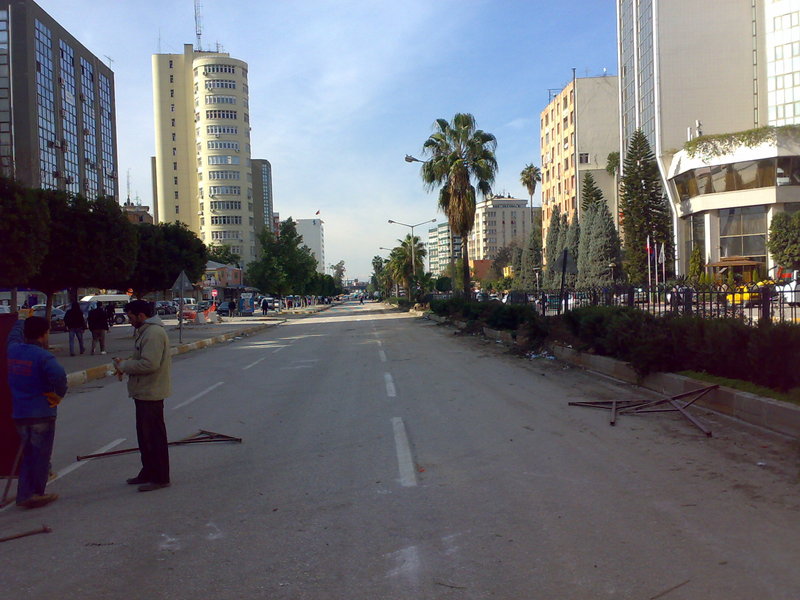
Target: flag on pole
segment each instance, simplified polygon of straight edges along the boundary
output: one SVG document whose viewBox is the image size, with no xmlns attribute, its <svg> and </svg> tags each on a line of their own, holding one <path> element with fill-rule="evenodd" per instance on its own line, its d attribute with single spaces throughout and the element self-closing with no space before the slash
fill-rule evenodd
<svg viewBox="0 0 800 600">
<path fill-rule="evenodd" d="M 665 256 L 664 243 L 662 243 L 659 255 L 658 256 L 658 263 L 660 264 L 664 264 L 665 262 Z"/>
</svg>

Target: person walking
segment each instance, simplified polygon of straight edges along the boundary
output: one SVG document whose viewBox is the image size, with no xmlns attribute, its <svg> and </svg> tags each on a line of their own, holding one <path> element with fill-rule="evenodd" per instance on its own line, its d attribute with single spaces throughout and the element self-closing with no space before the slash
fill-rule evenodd
<svg viewBox="0 0 800 600">
<path fill-rule="evenodd" d="M 110 329 L 115 323 L 115 311 L 114 302 L 108 302 L 105 307 L 105 310 L 108 326 Z"/>
<path fill-rule="evenodd" d="M 261 300 L 261 303 L 262 315 L 265 316 L 267 315 L 269 307 L 269 301 L 266 297 Z"/>
<path fill-rule="evenodd" d="M 154 315 L 154 304 L 141 300 L 134 300 L 126 305 L 125 311 L 134 330 L 134 352 L 129 359 L 114 358 L 117 375 L 121 378 L 124 373 L 128 375 L 128 393 L 135 403 L 137 438 L 141 457 L 142 467 L 138 475 L 127 480 L 128 484 L 139 485 L 138 491 L 147 492 L 170 486 L 169 457 L 167 435 L 164 419 L 164 399 L 171 394 L 171 356 L 169 339 L 161 319 Z"/>
<path fill-rule="evenodd" d="M 87 328 L 87 324 L 78 302 L 73 302 L 70 309 L 65 313 L 64 320 L 65 325 L 69 333 L 69 348 L 71 356 L 75 356 L 74 342 L 77 337 L 79 344 L 79 348 L 80 354 L 84 354 L 85 349 L 84 345 L 83 336 L 84 332 Z"/>
<path fill-rule="evenodd" d="M 92 338 L 90 355 L 94 355 L 96 345 L 98 345 L 100 350 L 100 354 L 106 355 L 105 342 L 105 337 L 109 327 L 105 309 L 102 305 L 102 302 L 98 301 L 95 308 L 90 311 L 88 317 L 88 325 Z"/>
<path fill-rule="evenodd" d="M 236 307 L 236 303 L 234 300 L 230 300 L 228 304 L 229 312 L 230 317 L 233 317 L 235 313 Z"/>
<path fill-rule="evenodd" d="M 25 320 L 23 326 L 24 342 L 10 341 L 7 354 L 8 370 L 8 382 L 12 398 L 12 417 L 19 435 L 22 450 L 16 499 L 16 505 L 25 508 L 37 508 L 55 501 L 59 495 L 45 493 L 50 470 L 50 462 L 52 453 L 58 404 L 67 392 L 67 376 L 64 369 L 47 349 L 49 338 L 49 323 L 45 318 L 33 316 Z"/>
</svg>

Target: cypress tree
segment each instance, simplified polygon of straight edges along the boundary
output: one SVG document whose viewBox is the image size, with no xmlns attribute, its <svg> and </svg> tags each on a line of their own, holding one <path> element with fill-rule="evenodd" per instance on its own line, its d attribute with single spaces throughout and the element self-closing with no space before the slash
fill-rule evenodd
<svg viewBox="0 0 800 600">
<path fill-rule="evenodd" d="M 521 285 L 523 289 L 528 290 L 536 289 L 537 285 L 543 283 L 538 279 L 543 276 L 541 271 L 542 263 L 542 242 L 541 213 L 539 213 L 539 219 L 534 222 L 531 233 L 523 250 L 521 261 Z"/>
<path fill-rule="evenodd" d="M 577 278 L 577 286 L 582 288 L 594 285 L 593 263 L 591 259 L 590 250 L 592 241 L 591 237 L 594 231 L 594 222 L 596 218 L 598 210 L 597 206 L 593 204 L 589 204 L 582 214 L 582 223 L 579 240 L 577 258 L 578 277 Z"/>
<path fill-rule="evenodd" d="M 647 140 L 641 130 L 637 130 L 631 138 L 625 158 L 621 184 L 620 207 L 622 212 L 625 250 L 625 269 L 632 283 L 643 283 L 647 281 L 648 266 L 648 255 L 646 246 L 648 235 L 652 246 L 665 242 L 667 246 L 666 256 L 669 265 L 672 254 L 670 213 L 662 190 L 660 175 L 655 158 Z"/>
<path fill-rule="evenodd" d="M 594 178 L 590 172 L 586 172 L 583 179 L 583 183 L 581 193 L 581 211 L 584 212 L 588 211 L 590 206 L 595 206 L 603 202 L 603 195 Z"/>
<path fill-rule="evenodd" d="M 592 231 L 589 237 L 589 259 L 592 266 L 592 285 L 599 286 L 607 286 L 620 279 L 621 271 L 621 263 L 620 238 L 613 221 L 613 217 L 606 202 L 597 206 L 595 215 L 592 221 Z"/>
<path fill-rule="evenodd" d="M 565 246 L 574 261 L 577 261 L 578 253 L 579 241 L 581 233 L 581 227 L 577 216 L 575 216 L 567 229 L 567 232 L 565 238 Z M 576 283 L 577 277 L 575 273 L 566 273 L 566 282 L 568 286 L 574 287 Z"/>
<path fill-rule="evenodd" d="M 543 287 L 551 287 L 554 285 L 555 277 L 553 273 L 554 267 L 559 254 L 559 241 L 561 225 L 561 215 L 559 207 L 557 205 L 553 210 L 551 217 L 547 234 L 546 245 L 546 262 L 547 268 L 543 282 Z"/>
</svg>

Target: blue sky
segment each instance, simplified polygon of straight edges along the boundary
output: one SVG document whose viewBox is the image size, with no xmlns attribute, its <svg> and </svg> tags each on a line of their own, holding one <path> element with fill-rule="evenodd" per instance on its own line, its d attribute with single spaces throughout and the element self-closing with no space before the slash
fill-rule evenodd
<svg viewBox="0 0 800 600">
<path fill-rule="evenodd" d="M 497 136 L 499 172 L 494 185 L 495 193 L 528 198 L 518 175 L 527 162 L 539 165 L 538 116 L 548 101 L 548 89 L 560 89 L 571 79 L 573 66 L 579 76 L 616 75 L 615 8 L 612 0 L 425 0 L 283 0 L 261 1 L 202 0 L 203 49 L 221 49 L 249 63 L 250 102 L 253 158 L 267 158 L 273 166 L 275 208 L 282 218 L 312 218 L 318 209 L 325 223 L 326 262 L 330 265 L 344 259 L 348 278 L 368 278 L 372 260 L 381 246 L 392 247 L 409 229 L 386 223 L 390 219 L 411 224 L 444 216 L 436 210 L 436 192 L 427 193 L 419 177 L 419 165 L 403 162 L 405 153 L 418 155 L 435 119 L 461 112 L 474 113 L 479 127 Z M 115 74 L 120 175 L 130 170 L 132 195 L 139 195 L 143 204 L 151 204 L 150 156 L 154 153 L 152 101 L 151 54 L 182 52 L 183 44 L 195 41 L 194 3 L 190 0 L 39 0 L 39 4 L 99 58 L 111 57 Z M 125 178 L 121 176 L 121 196 L 125 196 Z"/>
</svg>

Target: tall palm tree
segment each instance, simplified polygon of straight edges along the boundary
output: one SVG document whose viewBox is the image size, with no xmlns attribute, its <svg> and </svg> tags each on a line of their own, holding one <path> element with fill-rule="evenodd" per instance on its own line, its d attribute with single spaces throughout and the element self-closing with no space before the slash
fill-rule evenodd
<svg viewBox="0 0 800 600">
<path fill-rule="evenodd" d="M 429 189 L 439 189 L 439 207 L 447 217 L 452 232 L 461 235 L 465 298 L 470 296 L 471 286 L 468 253 L 468 235 L 473 228 L 476 205 L 476 187 L 484 197 L 488 196 L 497 171 L 497 163 L 495 155 L 496 137 L 477 128 L 474 116 L 468 113 L 457 113 L 450 122 L 440 118 L 434 124 L 434 131 L 423 145 L 423 153 L 431 158 L 422 164 L 421 172 L 423 181 Z"/>
<path fill-rule="evenodd" d="M 530 199 L 531 223 L 533 223 L 533 196 L 538 182 L 541 182 L 541 172 L 539 168 L 530 163 L 523 168 L 520 174 L 520 180 L 529 193 Z"/>
<path fill-rule="evenodd" d="M 414 236 L 412 241 L 411 234 L 407 234 L 405 238 L 401 240 L 397 240 L 399 244 L 392 250 L 387 267 L 391 272 L 393 279 L 403 285 L 407 291 L 407 297 L 411 299 L 415 273 L 421 273 L 424 269 L 424 258 L 427 253 L 424 245 L 418 236 Z"/>
</svg>

